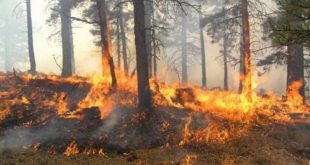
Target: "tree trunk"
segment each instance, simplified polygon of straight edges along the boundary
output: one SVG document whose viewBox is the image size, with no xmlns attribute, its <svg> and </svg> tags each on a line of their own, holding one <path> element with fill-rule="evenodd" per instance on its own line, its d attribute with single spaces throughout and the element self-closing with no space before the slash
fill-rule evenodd
<svg viewBox="0 0 310 165">
<path fill-rule="evenodd" d="M 107 13 L 107 9 L 106 5 L 105 0 L 96 0 L 97 7 L 99 14 L 99 22 L 101 38 L 102 54 L 102 65 L 103 73 L 104 75 L 108 74 L 107 69 L 108 71 L 107 64 L 109 67 L 109 69 L 112 81 L 112 90 L 115 91 L 117 87 L 117 83 L 114 65 L 113 59 L 111 55 L 112 50 L 112 46 L 111 42 L 109 26 L 108 21 Z"/>
<path fill-rule="evenodd" d="M 136 53 L 137 72 L 138 78 L 138 93 L 139 107 L 143 109 L 152 109 L 151 95 L 149 82 L 148 61 L 148 55 L 146 49 L 146 40 L 145 21 L 145 17 L 144 19 L 145 14 L 144 5 L 143 1 L 139 0 L 133 0 L 134 8 L 134 31 L 135 35 Z"/>
<path fill-rule="evenodd" d="M 242 89 L 243 85 L 242 87 L 242 79 L 244 72 L 243 62 L 244 58 L 244 55 L 243 46 L 244 48 L 243 44 L 243 40 L 242 27 L 239 29 L 241 29 L 240 42 L 240 60 L 239 73 L 240 77 L 239 75 L 239 90 L 238 88 L 239 93 L 242 93 L 243 90 Z"/>
<path fill-rule="evenodd" d="M 70 1 L 66 0 L 60 0 L 61 13 L 61 28 L 62 48 L 63 57 L 62 72 L 62 76 L 65 77 L 72 76 L 74 73 L 74 61 L 73 63 L 74 58 L 73 51 L 73 43 L 72 26 L 72 22 L 70 18 L 69 18 L 71 15 L 71 6 Z"/>
<path fill-rule="evenodd" d="M 301 45 L 289 45 L 288 48 L 287 67 L 287 96 L 290 97 L 296 97 L 293 92 L 297 92 L 301 97 L 300 101 L 305 102 L 305 91 L 304 86 L 305 88 L 304 73 L 304 55 L 303 46 Z M 297 84 L 298 89 L 296 89 L 296 82 Z M 296 102 L 298 98 L 294 98 Z M 293 91 L 296 90 L 298 91 Z"/>
<path fill-rule="evenodd" d="M 204 27 L 200 26 L 200 34 L 201 50 L 201 54 L 202 70 L 202 87 L 206 88 L 207 86 L 206 68 L 206 59 L 205 46 L 204 35 L 203 28 Z M 201 19 L 201 14 L 200 16 L 200 21 Z"/>
<path fill-rule="evenodd" d="M 224 90 L 227 91 L 229 90 L 228 83 L 228 58 L 227 43 L 227 36 L 228 35 L 224 34 L 223 43 L 223 50 L 224 48 L 223 53 L 224 69 Z"/>
<path fill-rule="evenodd" d="M 149 76 L 152 77 L 152 16 L 153 4 L 152 0 L 144 0 L 145 6 L 145 20 L 146 38 L 146 50 L 148 57 L 148 64 Z"/>
<path fill-rule="evenodd" d="M 120 22 L 118 17 L 117 19 L 117 33 L 116 31 L 117 35 L 117 67 L 120 68 L 121 66 L 121 51 L 120 48 L 121 50 L 121 45 L 120 34 L 121 36 L 120 31 Z"/>
<path fill-rule="evenodd" d="M 30 72 L 31 74 L 35 74 L 36 72 L 36 64 L 34 52 L 33 39 L 33 31 L 32 26 L 31 5 L 31 0 L 27 0 L 26 2 L 27 10 L 27 22 L 28 38 L 28 49 L 29 53 L 30 67 Z"/>
<path fill-rule="evenodd" d="M 247 98 L 251 100 L 252 90 L 252 81 L 251 77 L 252 71 L 251 60 L 250 41 L 250 28 L 249 21 L 248 4 L 248 0 L 242 0 L 241 9 L 242 7 L 242 24 L 243 44 L 243 49 L 244 55 L 242 63 L 244 70 L 242 78 L 242 92 Z"/>
<path fill-rule="evenodd" d="M 129 70 L 128 62 L 127 51 L 127 47 L 126 34 L 125 30 L 124 15 L 122 5 L 120 7 L 120 28 L 122 43 L 122 47 L 123 59 L 123 63 L 124 67 L 125 75 L 128 76 Z"/>
<path fill-rule="evenodd" d="M 153 38 L 152 36 L 153 40 L 152 38 L 153 42 L 153 56 L 152 54 L 153 58 L 153 69 L 155 80 L 157 77 L 157 56 L 156 45 L 155 34 L 155 30 L 153 27 L 152 32 L 153 30 L 152 34 L 153 32 Z M 153 19 L 154 21 L 154 18 Z"/>
<path fill-rule="evenodd" d="M 187 20 L 186 16 L 183 16 L 182 19 L 182 30 L 181 37 L 182 43 L 181 47 L 182 45 L 182 82 L 183 84 L 187 84 L 188 80 L 188 76 L 187 63 Z"/>
</svg>

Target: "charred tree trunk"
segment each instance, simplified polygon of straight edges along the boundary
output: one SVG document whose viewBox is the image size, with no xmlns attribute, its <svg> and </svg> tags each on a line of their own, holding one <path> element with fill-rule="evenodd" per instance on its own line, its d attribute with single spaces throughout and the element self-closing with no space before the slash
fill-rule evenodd
<svg viewBox="0 0 310 165">
<path fill-rule="evenodd" d="M 205 46 L 204 36 L 203 27 L 201 23 L 200 24 L 200 35 L 201 49 L 201 53 L 202 69 L 202 87 L 206 88 L 207 86 L 206 68 L 206 61 Z M 200 21 L 201 19 L 201 14 L 200 16 Z"/>
<path fill-rule="evenodd" d="M 298 83 L 298 94 L 302 97 L 302 101 L 304 104 L 305 100 L 305 91 L 304 86 L 305 88 L 304 71 L 304 53 L 303 46 L 294 44 L 295 45 L 289 45 L 288 48 L 287 67 L 287 96 L 291 96 L 293 95 L 292 92 L 297 92 L 292 90 L 294 90 L 295 82 L 296 83 Z"/>
<path fill-rule="evenodd" d="M 117 33 L 116 31 L 117 35 L 117 67 L 120 68 L 121 66 L 121 49 L 120 51 L 121 47 L 121 43 L 120 36 L 121 38 L 120 33 L 120 22 L 118 17 L 117 19 Z"/>
<path fill-rule="evenodd" d="M 152 16 L 153 4 L 152 0 L 144 0 L 145 6 L 145 20 L 146 38 L 146 50 L 148 57 L 148 63 L 149 77 L 152 77 Z"/>
<path fill-rule="evenodd" d="M 36 72 L 36 64 L 34 52 L 33 40 L 33 36 L 32 19 L 31 4 L 31 0 L 27 0 L 26 3 L 27 9 L 27 23 L 28 39 L 28 48 L 30 64 L 30 72 L 31 74 L 35 74 Z"/>
<path fill-rule="evenodd" d="M 182 30 L 181 37 L 182 43 L 181 47 L 182 45 L 182 82 L 183 84 L 187 84 L 188 80 L 188 76 L 187 63 L 187 59 L 188 61 L 187 56 L 187 20 L 186 16 L 183 16 L 182 19 Z"/>
<path fill-rule="evenodd" d="M 126 34 L 125 30 L 124 15 L 122 5 L 120 7 L 120 28 L 122 43 L 122 47 L 123 59 L 123 63 L 124 67 L 125 75 L 128 76 L 129 70 L 128 62 L 127 51 L 127 47 Z"/>
<path fill-rule="evenodd" d="M 241 8 L 242 12 L 242 24 L 243 44 L 243 49 L 244 55 L 242 63 L 244 70 L 242 78 L 242 93 L 248 97 L 250 99 L 251 99 L 252 91 L 252 81 L 251 77 L 252 71 L 251 60 L 250 41 L 250 28 L 249 21 L 248 4 L 248 0 L 242 0 Z"/>
<path fill-rule="evenodd" d="M 151 94 L 149 82 L 148 61 L 148 55 L 146 49 L 146 38 L 145 21 L 145 17 L 144 19 L 145 14 L 144 5 L 143 1 L 139 0 L 133 0 L 134 8 L 134 31 L 135 35 L 136 53 L 137 72 L 138 78 L 138 91 L 139 107 L 143 109 L 152 109 Z"/>
<path fill-rule="evenodd" d="M 74 68 L 73 42 L 72 26 L 72 22 L 70 18 L 69 18 L 71 15 L 71 5 L 69 1 L 67 0 L 60 0 L 61 16 L 61 28 L 62 48 L 63 57 L 62 72 L 62 76 L 65 77 L 72 76 L 74 73 Z"/>
<path fill-rule="evenodd" d="M 117 83 L 114 65 L 113 59 L 111 55 L 112 49 L 110 34 L 108 20 L 106 3 L 105 0 L 96 0 L 96 3 L 99 15 L 99 24 L 101 37 L 102 55 L 102 65 L 103 73 L 104 75 L 108 73 L 106 70 L 107 70 L 107 64 L 109 67 L 109 69 L 112 81 L 112 90 L 115 91 L 117 87 Z"/>
<path fill-rule="evenodd" d="M 224 69 L 224 90 L 227 91 L 228 91 L 229 87 L 228 86 L 228 57 L 227 42 L 227 36 L 228 35 L 224 34 L 223 43 L 223 50 L 224 48 L 223 53 Z"/>
</svg>

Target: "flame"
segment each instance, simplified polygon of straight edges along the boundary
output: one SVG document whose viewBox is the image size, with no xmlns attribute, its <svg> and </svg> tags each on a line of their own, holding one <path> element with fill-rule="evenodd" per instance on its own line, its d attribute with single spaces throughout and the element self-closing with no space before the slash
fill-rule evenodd
<svg viewBox="0 0 310 165">
<path fill-rule="evenodd" d="M 187 155 L 186 155 L 184 159 L 181 161 L 181 165 L 194 165 L 197 158 L 197 155 L 193 154 L 189 154 Z"/>
<path fill-rule="evenodd" d="M 303 85 L 304 85 L 304 81 L 302 80 L 298 80 L 300 81 L 296 81 L 292 83 L 289 87 L 287 94 L 287 98 L 290 103 L 294 105 L 302 105 L 304 101 L 302 96 L 301 96 L 299 92 Z"/>
<path fill-rule="evenodd" d="M 57 113 L 59 116 L 63 116 L 65 114 L 69 111 L 67 101 L 66 103 L 65 98 L 66 94 L 63 92 L 62 92 L 59 97 L 60 98 L 57 109 Z"/>
<path fill-rule="evenodd" d="M 75 141 L 72 141 L 66 149 L 64 153 L 64 155 L 69 156 L 75 155 L 79 153 L 79 150 Z"/>
<path fill-rule="evenodd" d="M 153 95 L 153 101 L 155 109 L 164 107 L 168 110 L 171 108 L 179 110 L 189 111 L 193 114 L 197 112 L 204 115 L 205 119 L 208 121 L 205 127 L 194 128 L 192 127 L 194 119 L 190 116 L 186 121 L 181 131 L 181 139 L 178 145 L 183 146 L 197 144 L 208 144 L 212 143 L 223 144 L 230 140 L 246 135 L 252 125 L 259 122 L 266 122 L 259 118 L 259 115 L 268 116 L 268 119 L 280 122 L 293 122 L 293 119 L 289 117 L 289 113 L 301 112 L 309 114 L 309 108 L 302 104 L 302 98 L 299 94 L 299 89 L 303 86 L 303 81 L 297 81 L 290 86 L 288 95 L 288 99 L 284 100 L 271 94 L 267 97 L 258 95 L 254 92 L 251 93 L 251 99 L 248 99 L 248 94 L 244 93 L 240 94 L 234 91 L 223 91 L 219 89 L 213 90 L 203 89 L 194 85 L 188 84 L 186 88 L 180 88 L 178 83 L 172 84 L 167 84 L 157 78 L 150 80 L 151 88 Z M 20 75 L 26 85 L 35 80 L 43 80 L 48 81 L 54 84 L 61 84 L 65 83 L 74 84 L 88 84 L 90 87 L 85 96 L 74 105 L 75 109 L 71 109 L 70 99 L 67 99 L 68 93 L 62 91 L 53 93 L 48 100 L 39 98 L 35 98 L 44 107 L 54 107 L 57 117 L 82 120 L 82 112 L 90 108 L 97 108 L 100 112 L 100 119 L 105 120 L 113 111 L 118 106 L 127 106 L 132 107 L 136 105 L 137 101 L 137 90 L 136 77 L 127 77 L 121 70 L 116 70 L 118 81 L 118 89 L 116 93 L 111 93 L 109 89 L 111 80 L 109 75 L 101 76 L 76 77 L 62 78 L 52 75 Z M 6 116 L 14 114 L 19 118 L 24 118 L 23 113 L 15 113 L 11 107 L 15 105 L 31 106 L 32 95 L 21 94 L 17 96 L 16 93 L 20 93 L 19 89 L 14 86 L 5 91 L 0 91 L 0 99 L 12 96 L 16 96 L 12 99 L 7 99 L 8 101 L 0 105 L 0 123 Z M 64 154 L 69 156 L 81 153 L 88 155 L 104 155 L 104 149 L 90 146 L 85 148 L 79 148 L 77 141 L 72 141 L 66 148 Z M 146 114 L 142 112 L 134 114 L 128 122 L 137 123 L 146 118 Z M 162 132 L 169 130 L 172 125 L 168 122 L 159 123 Z M 56 153 L 56 146 L 51 146 L 48 151 L 51 155 Z M 35 125 L 35 123 L 40 121 L 26 121 L 23 125 L 28 126 Z M 193 157 L 184 158 L 187 165 L 194 160 Z M 46 121 L 51 116 L 42 114 L 41 121 Z M 208 116 L 212 116 L 219 120 L 209 119 Z M 224 125 L 222 121 L 227 121 L 227 125 Z"/>
</svg>

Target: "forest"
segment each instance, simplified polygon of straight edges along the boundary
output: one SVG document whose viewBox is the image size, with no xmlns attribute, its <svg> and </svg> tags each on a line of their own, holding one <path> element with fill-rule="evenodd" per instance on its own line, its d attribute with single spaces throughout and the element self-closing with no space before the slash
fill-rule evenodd
<svg viewBox="0 0 310 165">
<path fill-rule="evenodd" d="M 41 165 L 112 164 L 174 164 L 178 165 L 213 164 L 218 165 L 251 164 L 310 165 L 310 0 L 304 0 L 0 0 L 0 165 L 37 164 Z"/>
</svg>

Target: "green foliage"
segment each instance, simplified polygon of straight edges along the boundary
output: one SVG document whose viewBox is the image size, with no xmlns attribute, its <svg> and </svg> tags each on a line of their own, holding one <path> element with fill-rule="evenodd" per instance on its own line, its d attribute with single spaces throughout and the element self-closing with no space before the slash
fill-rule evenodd
<svg viewBox="0 0 310 165">
<path fill-rule="evenodd" d="M 268 35 L 272 39 L 273 43 L 279 46 L 284 46 L 292 44 L 302 44 L 308 48 L 310 45 L 310 0 L 276 0 L 278 7 L 279 5 L 279 10 L 275 16 L 268 19 L 268 26 L 266 30 L 272 32 Z"/>
</svg>

